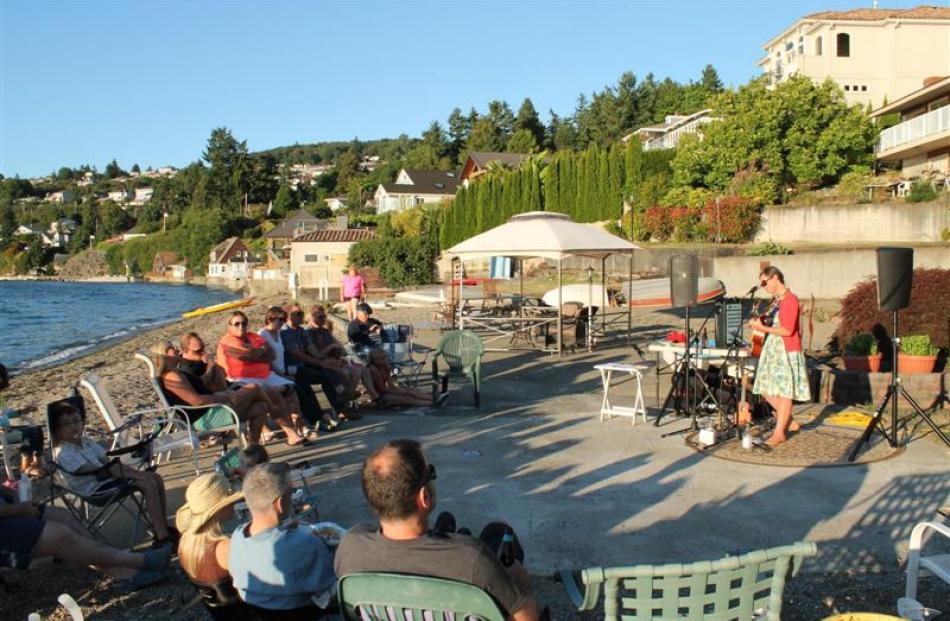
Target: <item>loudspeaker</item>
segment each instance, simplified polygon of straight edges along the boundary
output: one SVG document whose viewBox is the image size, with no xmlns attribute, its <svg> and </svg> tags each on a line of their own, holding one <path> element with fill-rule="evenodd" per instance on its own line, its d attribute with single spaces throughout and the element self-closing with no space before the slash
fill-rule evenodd
<svg viewBox="0 0 950 621">
<path fill-rule="evenodd" d="M 913 272 L 913 249 L 897 247 L 879 247 L 877 251 L 878 297 L 880 309 L 886 311 L 897 311 L 907 307 L 910 302 Z"/>
<path fill-rule="evenodd" d="M 716 318 L 716 338 L 717 346 L 722 347 L 730 347 L 742 341 L 743 333 L 742 328 L 743 306 L 743 300 L 736 298 L 728 298 L 722 300 L 720 309 Z"/>
<path fill-rule="evenodd" d="M 698 275 L 699 271 L 698 258 L 695 254 L 679 254 L 671 256 L 669 264 L 671 298 L 673 307 L 691 306 L 696 303 L 698 295 Z"/>
</svg>

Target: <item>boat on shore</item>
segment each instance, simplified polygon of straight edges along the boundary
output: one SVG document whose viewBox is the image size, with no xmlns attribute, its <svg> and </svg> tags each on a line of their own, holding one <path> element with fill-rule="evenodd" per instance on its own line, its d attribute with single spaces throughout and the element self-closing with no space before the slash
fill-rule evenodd
<svg viewBox="0 0 950 621">
<path fill-rule="evenodd" d="M 194 318 L 209 314 L 226 311 L 248 306 L 254 302 L 254 297 L 229 302 L 198 308 L 182 313 L 182 318 Z"/>
</svg>

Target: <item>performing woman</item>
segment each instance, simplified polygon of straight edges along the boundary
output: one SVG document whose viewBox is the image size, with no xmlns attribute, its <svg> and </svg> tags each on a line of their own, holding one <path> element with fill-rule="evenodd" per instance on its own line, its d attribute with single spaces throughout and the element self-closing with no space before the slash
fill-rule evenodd
<svg viewBox="0 0 950 621">
<path fill-rule="evenodd" d="M 767 334 L 762 353 L 758 363 L 753 392 L 762 396 L 774 408 L 776 415 L 776 427 L 767 442 L 771 447 L 786 442 L 786 433 L 797 431 L 799 426 L 792 418 L 793 401 L 806 401 L 810 399 L 810 391 L 804 357 L 802 350 L 799 318 L 800 314 L 800 304 L 798 298 L 786 287 L 783 274 L 778 268 L 771 266 L 764 269 L 760 275 L 760 285 L 779 302 L 776 319 L 771 326 L 764 325 L 760 319 L 756 318 L 749 322 L 752 328 Z"/>
</svg>

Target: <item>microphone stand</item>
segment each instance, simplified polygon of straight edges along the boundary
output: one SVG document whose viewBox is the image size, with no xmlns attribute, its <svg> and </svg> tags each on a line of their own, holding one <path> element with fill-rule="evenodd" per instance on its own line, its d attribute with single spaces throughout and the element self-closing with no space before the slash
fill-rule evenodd
<svg viewBox="0 0 950 621">
<path fill-rule="evenodd" d="M 743 327 L 749 319 L 753 307 L 752 302 L 755 294 L 759 287 L 753 286 L 743 298 L 739 298 L 741 306 L 740 321 L 732 333 L 726 335 L 728 348 L 723 364 L 723 373 L 727 375 L 731 358 L 736 366 L 736 375 L 731 392 L 731 402 L 737 415 L 740 403 L 739 398 L 744 372 L 743 359 L 739 354 L 743 344 L 742 335 Z M 734 416 L 729 426 L 730 431 L 735 431 L 738 427 Z M 720 411 L 720 424 L 722 421 L 722 411 Z"/>
</svg>

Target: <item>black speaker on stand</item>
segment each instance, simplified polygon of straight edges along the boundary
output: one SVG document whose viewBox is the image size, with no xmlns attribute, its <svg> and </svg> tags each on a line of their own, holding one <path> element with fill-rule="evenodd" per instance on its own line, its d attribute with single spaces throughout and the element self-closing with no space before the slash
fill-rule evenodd
<svg viewBox="0 0 950 621">
<path fill-rule="evenodd" d="M 691 342 L 690 317 L 690 307 L 697 303 L 699 268 L 697 255 L 691 254 L 678 254 L 670 257 L 669 266 L 671 300 L 672 307 L 685 307 L 685 333 L 684 354 L 677 364 L 673 374 L 670 390 L 655 421 L 655 425 L 658 426 L 671 400 L 676 404 L 675 408 L 679 414 L 691 416 L 691 424 L 689 428 L 663 436 L 686 432 L 698 428 L 694 404 L 694 392 L 691 387 L 693 372 L 690 356 Z M 673 396 L 682 394 L 681 400 Z"/>
<path fill-rule="evenodd" d="M 899 311 L 910 304 L 913 275 L 913 248 L 879 247 L 877 251 L 878 285 L 878 301 L 880 309 L 892 312 L 892 361 L 891 382 L 882 400 L 859 440 L 850 453 L 849 460 L 853 462 L 861 448 L 869 439 L 876 428 L 892 447 L 897 445 L 898 396 L 902 397 L 911 407 L 917 415 L 921 416 L 946 445 L 950 447 L 950 439 L 902 386 L 898 366 L 900 346 L 899 327 Z M 889 431 L 883 422 L 883 415 L 889 403 L 890 407 L 891 418 Z"/>
</svg>

